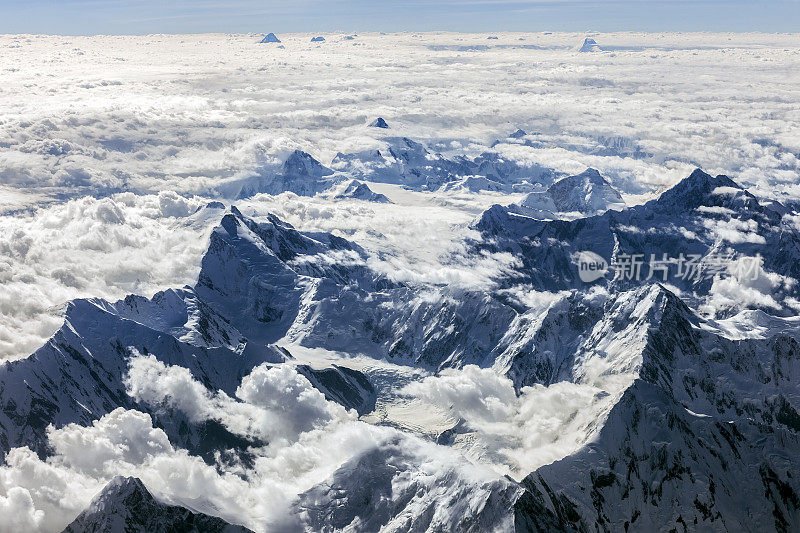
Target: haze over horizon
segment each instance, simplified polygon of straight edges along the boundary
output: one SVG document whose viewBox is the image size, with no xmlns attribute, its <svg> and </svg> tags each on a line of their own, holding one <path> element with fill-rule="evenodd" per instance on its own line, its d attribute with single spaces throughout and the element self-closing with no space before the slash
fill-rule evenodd
<svg viewBox="0 0 800 533">
<path fill-rule="evenodd" d="M 476 0 L 465 2 L 450 0 L 391 0 L 378 5 L 364 0 L 342 1 L 303 0 L 289 4 L 285 2 L 244 0 L 226 3 L 213 0 L 158 2 L 151 0 L 118 0 L 107 2 L 92 0 L 67 0 L 60 2 L 45 0 L 3 0 L 1 9 L 0 34 L 38 33 L 72 35 L 174 33 L 322 32 L 341 30 L 378 31 L 421 31 L 444 30 L 464 32 L 497 31 L 668 31 L 791 32 L 797 30 L 796 21 L 800 19 L 800 3 L 796 0 L 780 0 L 753 2 L 742 0 L 708 0 L 697 2 L 682 0 L 617 0 L 606 2 L 591 0 Z"/>
</svg>

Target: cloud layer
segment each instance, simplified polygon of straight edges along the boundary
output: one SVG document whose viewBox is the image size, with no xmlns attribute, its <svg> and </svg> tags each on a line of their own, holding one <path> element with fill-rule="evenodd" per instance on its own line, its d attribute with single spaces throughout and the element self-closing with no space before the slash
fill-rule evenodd
<svg viewBox="0 0 800 533">
<path fill-rule="evenodd" d="M 682 34 L 607 33 L 594 37 L 606 53 L 577 53 L 582 34 L 498 34 L 498 40 L 487 41 L 485 35 L 435 34 L 361 34 L 351 41 L 334 34 L 322 45 L 309 43 L 306 35 L 282 35 L 284 47 L 259 45 L 252 35 L 56 37 L 36 36 L 3 36 L 0 69 L 5 75 L 0 101 L 4 119 L 0 127 L 0 183 L 58 194 L 83 190 L 175 191 L 200 195 L 227 179 L 279 161 L 292 149 L 302 148 L 327 164 L 336 153 L 379 146 L 383 134 L 446 142 L 449 149 L 473 151 L 520 128 L 537 135 L 537 148 L 515 145 L 501 149 L 510 158 L 538 162 L 570 173 L 594 166 L 629 193 L 672 184 L 694 166 L 737 175 L 767 192 L 795 194 L 798 169 L 797 88 L 793 74 L 800 61 L 800 45 L 792 35 Z M 623 158 L 614 152 L 631 146 L 653 158 Z M 386 118 L 392 129 L 384 131 L 364 126 L 378 115 Z"/>
</svg>

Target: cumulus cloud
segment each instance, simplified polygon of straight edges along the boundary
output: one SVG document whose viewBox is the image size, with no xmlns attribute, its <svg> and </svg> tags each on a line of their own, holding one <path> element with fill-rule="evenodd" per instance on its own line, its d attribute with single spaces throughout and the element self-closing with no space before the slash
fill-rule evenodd
<svg viewBox="0 0 800 533">
<path fill-rule="evenodd" d="M 85 427 L 75 424 L 70 424 L 58 430 L 49 431 L 49 441 L 56 453 L 62 457 L 61 463 L 75 468 L 85 473 L 92 474 L 102 473 L 111 464 L 139 464 L 154 456 L 165 453 L 171 453 L 173 449 L 166 435 L 162 430 L 153 428 L 150 416 L 144 413 L 118 408 L 102 418 L 89 427 Z"/>
<path fill-rule="evenodd" d="M 274 445 L 279 441 L 296 441 L 300 434 L 322 427 L 335 420 L 345 420 L 351 417 L 340 405 L 330 402 L 290 365 L 271 366 L 263 364 L 253 369 L 242 381 L 236 392 L 237 400 L 220 391 L 210 391 L 193 377 L 189 370 L 182 367 L 165 365 L 152 355 L 131 357 L 129 371 L 124 380 L 129 394 L 138 401 L 155 406 L 163 406 L 182 411 L 194 422 L 214 420 L 223 424 L 232 432 L 247 437 L 256 438 Z"/>
<path fill-rule="evenodd" d="M 33 500 L 28 490 L 20 487 L 12 487 L 8 491 L 6 496 L 0 496 L 0 516 L 4 517 L 0 523 L 0 531 L 7 533 L 22 531 L 34 531 L 38 529 L 42 522 L 44 517 L 44 511 L 35 509 Z"/>
<path fill-rule="evenodd" d="M 293 498 L 329 478 L 343 463 L 370 450 L 383 449 L 388 453 L 399 447 L 408 458 L 402 462 L 409 471 L 398 482 L 422 483 L 426 477 L 414 472 L 431 468 L 480 483 L 499 478 L 504 471 L 520 476 L 535 466 L 555 460 L 587 438 L 603 412 L 603 397 L 595 387 L 566 384 L 529 388 L 517 399 L 510 381 L 489 370 L 470 366 L 410 384 L 402 392 L 416 395 L 435 409 L 448 409 L 467 424 L 470 438 L 453 446 L 469 456 L 492 465 L 494 470 L 467 462 L 458 452 L 430 444 L 396 430 L 362 422 L 327 400 L 288 364 L 273 367 L 259 366 L 241 380 L 235 399 L 203 387 L 185 368 L 164 365 L 151 356 L 133 356 L 126 382 L 130 394 L 140 402 L 182 410 L 194 421 L 215 419 L 241 435 L 272 438 L 268 445 L 250 450 L 255 455 L 251 465 L 221 463 L 212 465 L 173 446 L 162 429 L 154 428 L 149 414 L 118 408 L 87 427 L 74 424 L 48 429 L 48 439 L 55 455 L 43 461 L 27 448 L 12 449 L 0 471 L 0 504 L 9 508 L 9 514 L 0 516 L 0 527 L 13 528 L 20 524 L 30 531 L 57 531 L 75 517 L 113 476 L 138 476 L 156 497 L 262 531 L 295 526 L 297 517 L 286 514 Z"/>
<path fill-rule="evenodd" d="M 60 310 L 62 305 L 72 298 L 94 296 L 116 299 L 131 293 L 150 294 L 168 287 L 179 287 L 195 281 L 211 228 L 218 220 L 185 216 L 200 205 L 199 199 L 182 197 L 174 193 L 140 196 L 128 192 L 99 199 L 85 197 L 10 216 L 0 216 L 0 279 L 3 289 L 0 293 L 0 359 L 26 356 L 40 346 L 61 325 Z"/>
<path fill-rule="evenodd" d="M 59 531 L 83 509 L 104 484 L 117 475 L 139 477 L 157 498 L 246 525 L 257 531 L 271 531 L 295 523 L 296 518 L 287 514 L 291 501 L 302 492 L 324 481 L 344 462 L 391 439 L 404 438 L 396 430 L 372 426 L 358 420 L 339 406 L 329 402 L 290 366 L 258 367 L 244 378 L 237 392 L 238 401 L 203 388 L 184 368 L 165 366 L 151 357 L 136 357 L 131 362 L 131 374 L 126 380 L 132 395 L 139 400 L 183 410 L 194 420 L 215 419 L 243 435 L 272 438 L 267 446 L 252 449 L 253 465 L 210 464 L 171 445 L 165 432 L 153 427 L 150 414 L 118 408 L 87 427 L 74 424 L 48 429 L 48 436 L 54 455 L 44 461 L 27 448 L 12 449 L 0 469 L 0 504 L 11 512 L 0 516 L 0 530 L 13 530 L 20 523 L 29 531 Z M 408 444 L 410 451 L 422 444 L 412 439 Z"/>
<path fill-rule="evenodd" d="M 733 310 L 748 308 L 759 308 L 777 310 L 781 309 L 781 291 L 795 286 L 796 280 L 765 270 L 763 258 L 759 256 L 753 257 L 743 256 L 735 259 L 728 266 L 728 275 L 715 277 L 710 290 L 707 304 L 713 313 L 727 313 Z"/>
<path fill-rule="evenodd" d="M 547 386 L 539 385 L 523 388 L 520 395 L 516 395 L 511 380 L 491 370 L 468 365 L 462 369 L 446 369 L 439 374 L 405 386 L 400 393 L 421 399 L 428 407 L 440 410 L 459 422 L 453 431 L 453 445 L 471 456 L 494 465 L 496 469 L 514 476 L 523 476 L 541 466 L 562 458 L 588 440 L 601 425 L 619 390 L 606 391 L 591 385 L 562 382 Z"/>
<path fill-rule="evenodd" d="M 726 220 L 704 219 L 702 224 L 709 230 L 709 234 L 715 239 L 735 244 L 742 243 L 766 244 L 766 239 L 757 233 L 758 229 L 758 223 L 754 220 L 743 220 L 734 218 L 730 218 Z"/>
<path fill-rule="evenodd" d="M 29 531 L 61 531 L 69 521 L 75 518 L 102 486 L 103 481 L 51 462 L 42 461 L 31 449 L 24 447 L 11 450 L 6 456 L 4 465 L 0 467 L 0 491 L 5 492 L 5 498 L 17 500 L 17 510 L 38 520 Z M 0 515 L 0 528 L 15 532 L 13 521 L 6 521 L 6 515 Z M 26 491 L 33 501 L 33 511 L 28 506 L 27 499 L 20 491 Z"/>
</svg>

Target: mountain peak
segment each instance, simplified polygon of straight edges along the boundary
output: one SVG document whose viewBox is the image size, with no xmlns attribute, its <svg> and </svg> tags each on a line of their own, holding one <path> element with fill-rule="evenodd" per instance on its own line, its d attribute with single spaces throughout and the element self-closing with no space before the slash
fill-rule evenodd
<svg viewBox="0 0 800 533">
<path fill-rule="evenodd" d="M 63 533 L 80 533 L 112 531 L 210 531 L 232 533 L 245 533 L 251 531 L 241 526 L 234 526 L 219 518 L 191 511 L 186 508 L 157 501 L 138 478 L 117 476 L 110 481 L 75 520 L 65 528 Z"/>
<path fill-rule="evenodd" d="M 125 476 L 117 475 L 105 487 L 104 492 L 112 491 L 130 493 L 141 491 L 149 493 L 142 481 L 138 478 L 131 476 Z"/>
<path fill-rule="evenodd" d="M 274 33 L 270 33 L 264 37 L 260 42 L 261 43 L 279 43 L 281 42 Z"/>
<path fill-rule="evenodd" d="M 561 212 L 579 212 L 587 214 L 593 214 L 613 208 L 623 207 L 625 203 L 621 195 L 596 169 L 588 168 L 582 173 L 564 178 L 552 184 L 547 190 L 553 201 L 557 210 Z"/>
<path fill-rule="evenodd" d="M 285 175 L 296 176 L 321 177 L 333 174 L 332 170 L 326 167 L 309 154 L 301 150 L 294 150 L 285 161 L 283 165 L 283 171 Z"/>
<path fill-rule="evenodd" d="M 579 50 L 581 52 L 594 52 L 603 51 L 594 39 L 590 37 L 586 37 L 583 44 Z"/>
<path fill-rule="evenodd" d="M 348 198 L 381 203 L 391 203 L 391 201 L 383 194 L 376 193 L 370 189 L 368 185 L 357 180 L 351 180 L 344 190 L 334 197 L 338 199 L 344 199 Z"/>
<path fill-rule="evenodd" d="M 654 201 L 656 205 L 672 208 L 694 209 L 702 205 L 717 205 L 718 199 L 713 198 L 716 190 L 723 187 L 744 191 L 736 182 L 724 175 L 714 177 L 700 169 L 696 169 L 689 175 Z"/>
<path fill-rule="evenodd" d="M 369 124 L 369 127 L 388 129 L 389 127 L 385 120 L 381 117 L 379 117 Z"/>
<path fill-rule="evenodd" d="M 609 182 L 602 176 L 598 170 L 590 167 L 584 171 L 576 175 L 576 177 L 584 177 L 589 179 L 592 183 L 601 184 L 609 184 Z"/>
</svg>

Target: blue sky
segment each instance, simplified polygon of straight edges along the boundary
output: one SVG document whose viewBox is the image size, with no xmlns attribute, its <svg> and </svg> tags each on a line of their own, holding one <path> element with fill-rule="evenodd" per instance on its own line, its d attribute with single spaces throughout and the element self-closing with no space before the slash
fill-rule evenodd
<svg viewBox="0 0 800 533">
<path fill-rule="evenodd" d="M 235 0 L 228 2 L 210 0 L 0 0 L 0 33 L 115 34 L 221 32 L 289 32 L 342 30 L 381 31 L 423 30 L 482 31 L 583 31 L 646 30 L 800 32 L 800 0 L 703 0 L 699 1 L 683 0 L 413 0 Z"/>
</svg>

